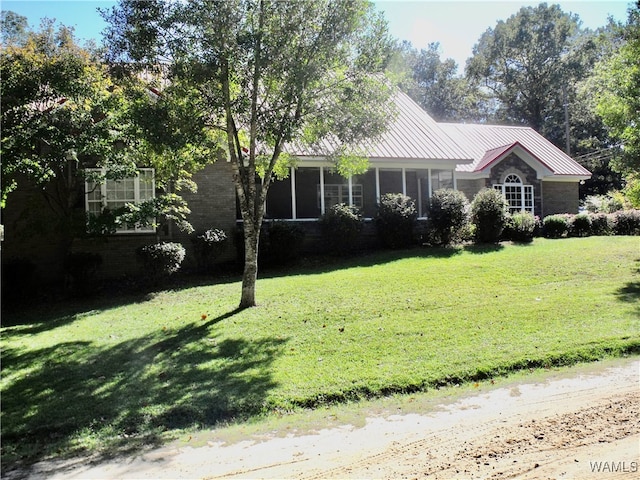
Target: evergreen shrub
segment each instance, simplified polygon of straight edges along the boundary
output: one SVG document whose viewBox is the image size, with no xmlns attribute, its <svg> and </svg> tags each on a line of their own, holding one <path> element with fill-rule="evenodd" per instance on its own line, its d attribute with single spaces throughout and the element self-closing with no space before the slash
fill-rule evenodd
<svg viewBox="0 0 640 480">
<path fill-rule="evenodd" d="M 568 233 L 569 229 L 569 223 L 567 215 L 556 214 L 554 215 L 550 215 L 545 217 L 543 221 L 543 226 L 544 236 L 547 238 L 560 238 Z"/>
<path fill-rule="evenodd" d="M 479 243 L 495 243 L 499 241 L 505 227 L 508 213 L 506 201 L 498 190 L 490 188 L 484 188 L 477 193 L 471 203 L 471 220 L 475 228 L 475 241 Z"/>
<path fill-rule="evenodd" d="M 379 239 L 382 245 L 388 248 L 401 248 L 410 246 L 413 242 L 413 234 L 417 216 L 417 211 L 415 207 L 415 201 L 406 195 L 399 193 L 382 195 L 378 209 L 376 219 L 376 225 Z"/>
<path fill-rule="evenodd" d="M 569 235 L 579 237 L 584 237 L 588 236 L 592 234 L 592 223 L 591 216 L 587 214 L 578 214 L 570 217 L 569 222 Z"/>
<path fill-rule="evenodd" d="M 538 228 L 538 220 L 531 212 L 521 211 L 508 215 L 504 232 L 504 237 L 515 242 L 527 243 L 532 241 Z"/>
<path fill-rule="evenodd" d="M 613 224 L 613 230 L 616 235 L 640 235 L 640 210 L 622 210 L 613 214 L 614 221 Z"/>
<path fill-rule="evenodd" d="M 429 226 L 432 242 L 439 245 L 448 245 L 462 240 L 468 227 L 469 221 L 469 203 L 464 193 L 451 189 L 439 189 L 434 192 L 430 199 L 430 204 L 428 210 L 428 216 Z"/>
<path fill-rule="evenodd" d="M 334 205 L 328 209 L 320 219 L 320 226 L 322 234 L 329 252 L 338 255 L 345 255 L 355 250 L 357 247 L 360 235 L 364 224 L 364 220 L 359 210 L 355 207 L 341 203 Z"/>
<path fill-rule="evenodd" d="M 305 233 L 301 226 L 291 222 L 279 221 L 273 221 L 268 226 L 268 244 L 266 250 L 266 254 L 269 262 L 277 264 L 284 264 L 293 262 L 299 258 L 302 245 L 305 237 Z"/>
<path fill-rule="evenodd" d="M 169 276 L 177 272 L 180 268 L 185 256 L 185 249 L 180 243 L 170 242 L 161 242 L 140 247 L 135 251 L 142 264 L 144 274 L 148 275 L 151 279 L 156 281 Z"/>
</svg>

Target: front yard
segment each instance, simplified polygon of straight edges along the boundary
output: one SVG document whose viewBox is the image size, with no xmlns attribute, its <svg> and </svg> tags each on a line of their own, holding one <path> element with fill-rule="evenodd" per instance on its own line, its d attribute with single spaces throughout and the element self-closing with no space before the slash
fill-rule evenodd
<svg viewBox="0 0 640 480">
<path fill-rule="evenodd" d="M 300 408 L 393 393 L 412 392 L 494 376 L 517 369 L 543 367 L 640 352 L 640 241 L 638 237 L 594 237 L 557 240 L 536 239 L 533 244 L 457 249 L 420 249 L 367 255 L 338 263 L 298 267 L 286 272 L 270 272 L 258 282 L 258 308 L 235 312 L 241 289 L 238 278 L 216 284 L 156 292 L 143 297 L 100 299 L 3 316 L 2 334 L 2 440 L 3 468 L 52 456 L 116 452 L 170 439 L 180 432 Z"/>
</svg>

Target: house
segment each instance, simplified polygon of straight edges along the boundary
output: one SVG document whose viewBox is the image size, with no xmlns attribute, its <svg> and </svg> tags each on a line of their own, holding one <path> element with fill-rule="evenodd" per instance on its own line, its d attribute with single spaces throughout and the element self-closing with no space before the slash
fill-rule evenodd
<svg viewBox="0 0 640 480">
<path fill-rule="evenodd" d="M 512 211 L 527 210 L 541 217 L 556 213 L 576 213 L 579 205 L 579 182 L 589 178 L 591 173 L 529 127 L 437 123 L 418 105 L 405 94 L 398 91 L 393 98 L 397 113 L 385 133 L 378 138 L 366 141 L 356 147 L 368 154 L 370 167 L 366 173 L 345 179 L 335 172 L 327 154 L 337 147 L 328 140 L 314 149 L 290 144 L 286 150 L 297 158 L 297 168 L 292 168 L 288 178 L 274 182 L 270 187 L 266 204 L 266 220 L 280 219 L 300 222 L 313 230 L 316 220 L 335 203 L 346 203 L 358 207 L 366 218 L 374 218 L 379 198 L 386 193 L 402 193 L 414 198 L 420 218 L 427 214 L 429 199 L 436 189 L 451 188 L 462 190 L 470 200 L 483 187 L 497 188 L 503 193 Z M 192 212 L 189 219 L 197 232 L 214 227 L 230 232 L 236 231 L 239 219 L 230 163 L 221 160 L 207 166 L 192 177 L 198 185 L 198 193 L 183 193 Z M 72 247 L 74 251 L 98 252 L 102 255 L 105 275 L 115 276 L 133 272 L 137 267 L 134 253 L 137 246 L 160 241 L 177 241 L 189 248 L 190 237 L 170 225 L 161 229 L 124 228 L 105 238 L 76 238 Z M 142 169 L 141 174 L 134 178 L 107 182 L 99 187 L 86 183 L 83 208 L 88 212 L 98 212 L 102 208 L 128 202 L 135 203 L 154 196 L 153 169 Z M 2 247 L 4 259 L 27 258 L 39 264 L 46 263 L 50 251 L 41 248 L 25 227 L 25 208 L 4 211 L 5 239 Z M 23 196 L 16 204 L 27 205 Z"/>
</svg>

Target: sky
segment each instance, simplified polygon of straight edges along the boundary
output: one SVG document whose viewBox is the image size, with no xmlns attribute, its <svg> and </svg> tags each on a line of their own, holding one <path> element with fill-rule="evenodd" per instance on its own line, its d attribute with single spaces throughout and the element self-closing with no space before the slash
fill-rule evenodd
<svg viewBox="0 0 640 480">
<path fill-rule="evenodd" d="M 461 69 L 472 54 L 473 47 L 488 28 L 493 28 L 499 20 L 505 20 L 516 13 L 522 6 L 535 6 L 540 2 L 530 2 L 519 0 L 502 0 L 498 1 L 476 0 L 379 0 L 374 2 L 377 9 L 383 12 L 389 23 L 390 33 L 399 40 L 409 40 L 417 49 L 426 48 L 429 43 L 440 42 L 441 58 L 453 58 Z M 76 36 L 81 39 L 95 39 L 99 44 L 105 24 L 96 9 L 114 6 L 116 1 L 100 0 L 0 0 L 0 9 L 13 11 L 28 18 L 31 28 L 37 28 L 42 17 L 54 18 L 62 24 L 75 27 Z M 631 2 L 623 0 L 569 0 L 553 1 L 546 2 L 560 4 L 563 11 L 578 14 L 584 27 L 593 29 L 605 25 L 609 15 L 619 21 L 626 21 L 627 9 Z"/>
</svg>

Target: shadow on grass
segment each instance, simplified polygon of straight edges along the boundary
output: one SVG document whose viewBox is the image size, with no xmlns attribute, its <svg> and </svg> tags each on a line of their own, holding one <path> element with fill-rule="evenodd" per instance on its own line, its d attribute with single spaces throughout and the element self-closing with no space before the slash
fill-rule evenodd
<svg viewBox="0 0 640 480">
<path fill-rule="evenodd" d="M 24 468 L 54 453 L 57 459 L 83 454 L 82 442 L 102 442 L 99 458 L 116 456 L 161 443 L 163 431 L 195 427 L 207 427 L 256 415 L 263 411 L 268 392 L 275 387 L 270 367 L 288 341 L 281 337 L 266 337 L 249 340 L 242 338 L 217 339 L 215 324 L 235 316 L 236 310 L 205 323 L 188 325 L 177 331 L 164 331 L 111 346 L 98 348 L 87 342 L 60 343 L 54 347 L 31 351 L 16 349 L 4 349 L 2 363 L 7 386 L 2 393 L 3 408 L 2 435 L 3 477 L 7 469 Z"/>
<path fill-rule="evenodd" d="M 464 247 L 464 251 L 473 254 L 483 254 L 496 252 L 500 251 L 504 249 L 503 245 L 499 243 L 495 244 L 476 244 L 468 245 Z"/>
</svg>

